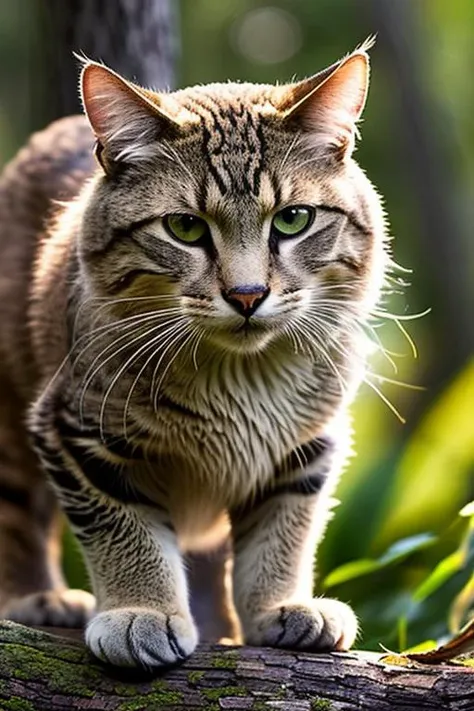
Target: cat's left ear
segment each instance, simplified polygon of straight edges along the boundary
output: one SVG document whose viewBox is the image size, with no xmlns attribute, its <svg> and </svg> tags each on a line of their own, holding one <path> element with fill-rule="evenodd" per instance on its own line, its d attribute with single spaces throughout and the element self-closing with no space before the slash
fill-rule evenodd
<svg viewBox="0 0 474 711">
<path fill-rule="evenodd" d="M 342 159 L 352 152 L 356 130 L 356 124 L 362 113 L 367 96 L 369 80 L 369 60 L 365 48 L 361 48 L 339 62 L 324 70 L 315 76 L 281 89 L 287 89 L 278 107 L 280 115 L 286 123 L 291 123 L 307 134 L 310 141 L 315 146 L 326 148 L 334 155 Z"/>
</svg>

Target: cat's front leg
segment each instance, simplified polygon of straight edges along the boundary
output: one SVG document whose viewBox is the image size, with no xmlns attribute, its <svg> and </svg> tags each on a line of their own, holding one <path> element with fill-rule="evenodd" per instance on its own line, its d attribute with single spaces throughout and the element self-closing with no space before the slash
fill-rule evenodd
<svg viewBox="0 0 474 711">
<path fill-rule="evenodd" d="M 312 458 L 303 471 L 294 456 L 288 460 L 296 465 L 293 478 L 282 483 L 277 481 L 273 487 L 240 510 L 234 511 L 232 517 L 235 552 L 234 575 L 234 597 L 246 640 L 249 644 L 318 651 L 342 650 L 351 647 L 357 633 L 357 619 L 349 606 L 337 600 L 312 597 L 314 558 L 317 544 L 325 528 L 330 504 L 329 495 L 333 488 L 331 481 L 334 464 L 333 445 L 327 440 L 316 440 L 306 449 Z M 300 452 L 298 459 L 305 461 Z"/>
<path fill-rule="evenodd" d="M 94 533 L 87 539 L 76 525 L 75 530 L 80 537 L 93 578 L 93 585 L 98 601 L 98 613 L 88 624 L 85 635 L 87 645 L 96 656 L 108 663 L 120 666 L 134 666 L 150 669 L 169 666 L 182 662 L 194 651 L 198 640 L 197 630 L 191 615 L 187 598 L 187 586 L 182 562 L 175 535 L 159 517 L 153 514 L 153 521 L 140 514 L 138 510 L 119 508 L 110 513 L 111 522 L 94 523 Z"/>
<path fill-rule="evenodd" d="M 99 611 L 87 625 L 85 636 L 87 646 L 102 661 L 115 665 L 150 669 L 164 667 L 181 662 L 193 652 L 197 643 L 197 631 L 190 613 L 184 569 L 175 534 L 165 510 L 142 503 L 128 487 L 120 488 L 115 482 L 120 473 L 105 461 L 99 462 L 85 442 L 84 437 L 60 439 L 36 434 L 36 445 L 64 510 L 83 549 L 91 577 Z M 115 496 L 110 495 L 110 487 L 115 487 Z M 99 488 L 98 479 L 105 485 Z"/>
</svg>

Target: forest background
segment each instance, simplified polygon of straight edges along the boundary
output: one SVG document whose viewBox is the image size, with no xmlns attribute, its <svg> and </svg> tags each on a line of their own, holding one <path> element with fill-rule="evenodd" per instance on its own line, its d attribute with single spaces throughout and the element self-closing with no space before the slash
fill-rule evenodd
<svg viewBox="0 0 474 711">
<path fill-rule="evenodd" d="M 356 455 L 343 478 L 336 495 L 340 501 L 318 557 L 316 590 L 351 602 L 360 616 L 363 632 L 358 645 L 377 650 L 380 644 L 395 650 L 442 640 L 471 616 L 474 605 L 474 509 L 467 504 L 474 498 L 474 241 L 471 227 L 474 220 L 474 84 L 471 77 L 474 64 L 474 4 L 468 0 L 280 0 L 268 3 L 245 0 L 183 0 L 173 3 L 176 34 L 166 40 L 175 43 L 176 69 L 169 82 L 176 86 L 237 79 L 261 82 L 287 81 L 315 73 L 355 47 L 369 35 L 377 34 L 377 43 L 372 52 L 372 81 L 356 157 L 385 198 L 395 261 L 402 267 L 373 323 L 374 353 L 370 372 L 353 409 Z M 49 24 L 47 0 L 0 0 L 0 167 L 8 161 L 32 132 L 60 115 L 58 96 L 61 88 L 47 71 L 56 40 Z M 71 537 L 67 537 L 65 567 L 72 586 L 86 585 L 81 559 Z M 79 111 L 73 92 L 69 111 Z"/>
</svg>

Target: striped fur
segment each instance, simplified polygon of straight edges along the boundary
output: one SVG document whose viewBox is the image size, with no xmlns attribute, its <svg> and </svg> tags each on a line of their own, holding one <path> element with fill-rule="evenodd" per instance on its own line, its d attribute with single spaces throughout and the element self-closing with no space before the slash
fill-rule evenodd
<svg viewBox="0 0 474 711">
<path fill-rule="evenodd" d="M 245 639 L 251 643 L 317 650 L 349 647 L 358 628 L 352 611 L 341 602 L 312 598 L 312 559 L 328 519 L 332 495 L 351 445 L 347 410 L 362 377 L 365 358 L 363 328 L 379 296 L 388 259 L 380 200 L 351 155 L 358 121 L 367 92 L 368 62 L 364 47 L 309 81 L 279 87 L 244 84 L 209 85 L 159 95 L 132 85 L 101 65 L 90 63 L 83 70 L 82 87 L 85 109 L 97 142 L 96 155 L 101 166 L 84 184 L 77 198 L 58 211 L 44 239 L 37 241 L 30 271 L 29 346 L 36 375 L 23 384 L 33 447 L 85 553 L 99 610 L 86 629 L 87 644 L 98 657 L 111 664 L 151 668 L 176 663 L 192 653 L 198 638 L 189 603 L 183 554 L 215 547 L 230 533 L 234 544 L 233 585 L 235 606 Z M 298 237 L 282 238 L 272 226 L 276 213 L 288 206 L 309 206 L 311 220 Z M 206 221 L 205 236 L 196 244 L 182 242 L 171 233 L 165 216 L 188 213 Z M 226 295 L 253 291 L 266 290 L 256 311 L 246 319 Z M 13 595 L 3 614 L 28 621 L 39 612 L 34 596 L 20 611 Z M 54 588 L 60 605 L 67 595 L 63 587 Z M 66 603 L 62 623 L 71 623 Z"/>
</svg>

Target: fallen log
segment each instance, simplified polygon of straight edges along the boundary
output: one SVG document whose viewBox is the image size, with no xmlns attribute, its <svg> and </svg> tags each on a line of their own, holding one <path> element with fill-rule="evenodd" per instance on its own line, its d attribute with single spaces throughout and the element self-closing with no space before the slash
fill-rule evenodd
<svg viewBox="0 0 474 711">
<path fill-rule="evenodd" d="M 380 654 L 363 652 L 312 654 L 261 648 L 202 645 L 186 663 L 153 678 L 123 669 L 112 669 L 93 659 L 82 642 L 78 631 L 75 635 L 52 634 L 4 621 L 0 623 L 0 711 L 62 711 L 66 710 L 103 711 L 178 711 L 190 709 L 257 711 L 474 711 L 474 667 L 450 665 L 423 665 L 412 662 L 405 666 L 384 663 Z"/>
</svg>

